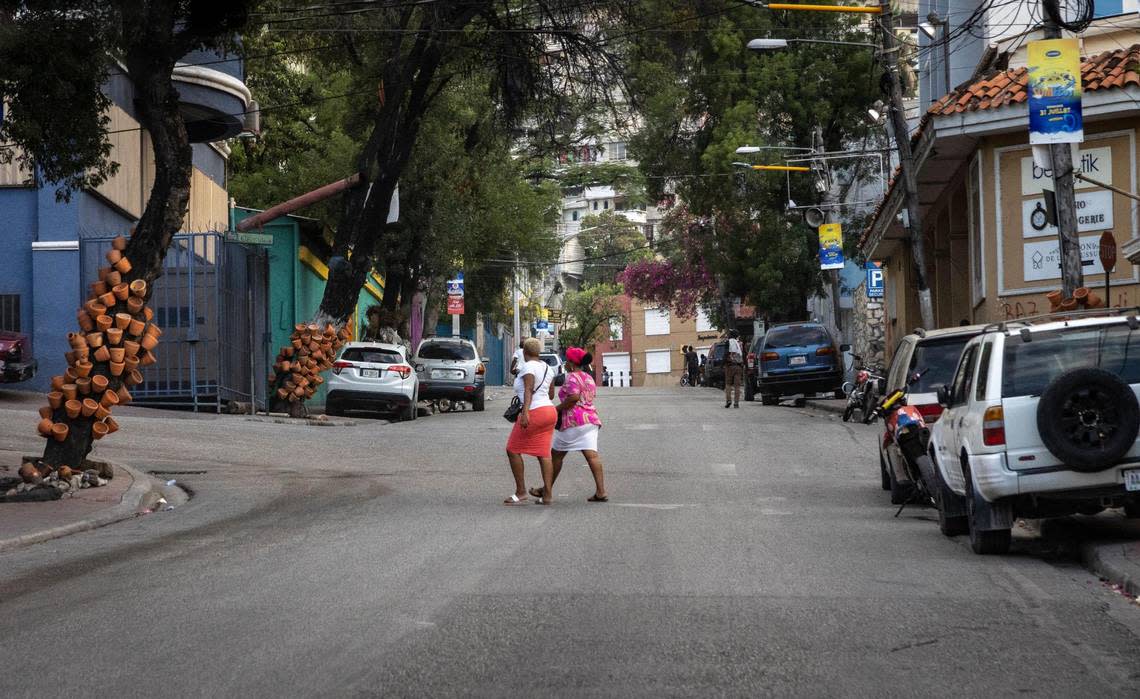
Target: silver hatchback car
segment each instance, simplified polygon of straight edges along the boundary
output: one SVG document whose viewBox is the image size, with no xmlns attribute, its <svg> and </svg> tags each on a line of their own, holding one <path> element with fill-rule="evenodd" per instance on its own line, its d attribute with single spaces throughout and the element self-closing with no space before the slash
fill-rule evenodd
<svg viewBox="0 0 1140 699">
<path fill-rule="evenodd" d="M 470 402 L 474 411 L 483 411 L 485 407 L 485 359 L 480 358 L 473 343 L 462 337 L 431 337 L 421 342 L 412 361 L 419 380 L 420 397 L 427 400 L 445 399 Z"/>
</svg>

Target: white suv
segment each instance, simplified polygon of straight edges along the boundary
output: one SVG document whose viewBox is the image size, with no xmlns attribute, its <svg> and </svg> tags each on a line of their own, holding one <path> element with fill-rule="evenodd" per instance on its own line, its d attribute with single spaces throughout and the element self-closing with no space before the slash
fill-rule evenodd
<svg viewBox="0 0 1140 699">
<path fill-rule="evenodd" d="M 976 553 L 1004 553 L 1009 549 L 1011 528 L 1015 517 L 1041 518 L 1096 513 L 1108 507 L 1123 507 L 1130 517 L 1140 516 L 1140 403 L 1140 308 L 1089 315 L 1070 314 L 1066 320 L 1014 321 L 994 325 L 965 345 L 952 383 L 939 389 L 939 402 L 946 409 L 932 431 L 931 451 L 944 482 L 941 497 L 948 510 L 967 513 L 942 528 L 946 534 L 969 532 L 972 547 Z"/>
<path fill-rule="evenodd" d="M 399 345 L 369 342 L 353 342 L 345 345 L 339 357 L 334 363 L 328 385 L 325 412 L 330 415 L 343 415 L 346 410 L 362 410 L 395 413 L 401 421 L 416 420 L 419 395 L 419 381 L 405 355 L 405 349 Z"/>
</svg>

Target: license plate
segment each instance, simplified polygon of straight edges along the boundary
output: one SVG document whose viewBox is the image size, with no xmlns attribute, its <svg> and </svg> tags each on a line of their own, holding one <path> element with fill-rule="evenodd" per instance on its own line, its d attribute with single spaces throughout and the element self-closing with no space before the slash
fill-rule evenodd
<svg viewBox="0 0 1140 699">
<path fill-rule="evenodd" d="M 436 379 L 463 379 L 466 373 L 462 370 L 432 369 L 431 374 L 431 378 Z"/>
<path fill-rule="evenodd" d="M 808 362 L 806 356 L 792 356 L 789 360 L 789 365 L 804 365 Z"/>
<path fill-rule="evenodd" d="M 1123 471 L 1125 489 L 1128 491 L 1140 491 L 1140 469 L 1131 469 Z"/>
<path fill-rule="evenodd" d="M 362 369 L 361 374 L 362 378 L 379 378 L 379 369 Z"/>
</svg>

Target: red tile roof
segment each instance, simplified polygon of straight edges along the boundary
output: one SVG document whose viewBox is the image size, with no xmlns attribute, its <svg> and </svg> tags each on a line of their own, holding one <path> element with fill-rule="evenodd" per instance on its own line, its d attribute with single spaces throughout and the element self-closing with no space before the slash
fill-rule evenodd
<svg viewBox="0 0 1140 699">
<path fill-rule="evenodd" d="M 997 108 L 1026 101 L 1028 97 L 1027 86 L 1027 68 L 996 71 L 972 84 L 961 87 L 939 99 L 928 110 L 911 136 L 913 145 L 917 143 L 933 117 Z M 1140 43 L 1129 47 L 1103 53 L 1081 60 L 1082 88 L 1087 92 L 1133 85 L 1140 86 Z M 897 183 L 899 169 L 896 169 L 888 185 L 887 192 L 877 206 L 861 236 L 858 244 L 861 248 L 867 242 L 871 230 L 883 212 L 887 199 Z"/>
<path fill-rule="evenodd" d="M 997 72 L 972 84 L 957 89 L 934 103 L 928 111 L 932 115 L 943 115 L 997 108 L 1026 101 L 1028 97 L 1027 84 L 1028 71 L 1024 66 L 1013 70 Z M 1081 67 L 1083 91 L 1093 91 L 1129 85 L 1140 86 L 1140 43 L 1123 49 L 1105 52 L 1093 57 L 1083 59 Z"/>
</svg>

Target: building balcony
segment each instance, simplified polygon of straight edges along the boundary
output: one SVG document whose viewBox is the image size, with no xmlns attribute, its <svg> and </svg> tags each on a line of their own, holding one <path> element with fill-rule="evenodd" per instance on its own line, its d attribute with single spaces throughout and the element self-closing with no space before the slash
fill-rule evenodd
<svg viewBox="0 0 1140 699">
<path fill-rule="evenodd" d="M 251 94 L 244 82 L 243 61 L 238 57 L 224 52 L 203 50 L 190 53 L 176 64 L 172 76 L 180 96 L 181 109 L 191 142 L 197 143 L 217 141 L 236 136 L 244 130 L 246 113 L 251 103 Z"/>
</svg>

